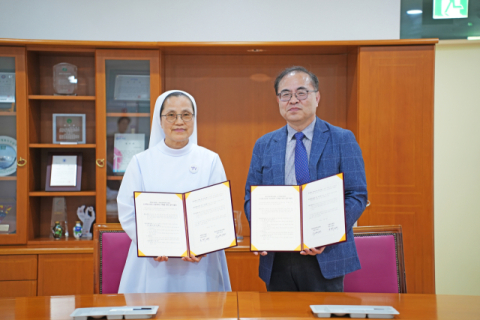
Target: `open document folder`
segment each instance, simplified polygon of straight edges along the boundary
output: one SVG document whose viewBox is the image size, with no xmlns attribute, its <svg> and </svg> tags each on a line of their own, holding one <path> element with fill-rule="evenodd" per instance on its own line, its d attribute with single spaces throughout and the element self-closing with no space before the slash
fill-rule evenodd
<svg viewBox="0 0 480 320">
<path fill-rule="evenodd" d="M 336 175 L 298 186 L 251 186 L 251 251 L 296 251 L 333 244 L 346 241 L 346 229 L 343 172 Z"/>
<path fill-rule="evenodd" d="M 177 257 L 196 256 L 232 247 L 237 246 L 232 203 L 230 181 L 217 184 L 186 193 L 140 192 L 134 192 L 137 235 L 137 257 L 156 257 L 160 256 Z"/>
</svg>

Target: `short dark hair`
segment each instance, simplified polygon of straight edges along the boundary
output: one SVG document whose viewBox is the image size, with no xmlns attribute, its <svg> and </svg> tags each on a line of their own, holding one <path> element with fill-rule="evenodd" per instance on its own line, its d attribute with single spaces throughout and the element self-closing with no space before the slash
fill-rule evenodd
<svg viewBox="0 0 480 320">
<path fill-rule="evenodd" d="M 313 83 L 314 89 L 318 91 L 319 89 L 319 81 L 316 75 L 305 68 L 301 66 L 293 66 L 283 70 L 276 78 L 274 84 L 275 94 L 278 94 L 278 87 L 281 80 L 287 75 L 292 72 L 301 72 L 306 74 L 309 76 Z"/>
<path fill-rule="evenodd" d="M 128 117 L 122 116 L 124 117 L 120 117 L 117 121 L 117 123 L 118 125 L 121 121 L 126 119 L 126 121 L 127 119 L 129 124 L 131 121 L 132 120 Z"/>
<path fill-rule="evenodd" d="M 160 112 L 160 117 L 161 117 L 164 107 L 166 101 L 171 97 L 179 97 L 183 96 L 187 98 L 190 102 L 192 107 L 193 114 L 195 114 L 195 112 L 192 100 L 185 94 L 182 92 L 172 92 L 174 93 L 170 93 L 164 100 L 161 107 Z"/>
</svg>

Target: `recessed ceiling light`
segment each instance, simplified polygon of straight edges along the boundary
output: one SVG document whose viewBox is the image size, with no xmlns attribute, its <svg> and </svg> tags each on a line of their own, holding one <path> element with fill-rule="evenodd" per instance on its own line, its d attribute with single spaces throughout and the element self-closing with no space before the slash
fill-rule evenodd
<svg viewBox="0 0 480 320">
<path fill-rule="evenodd" d="M 420 14 L 424 11 L 417 9 L 411 9 L 413 10 L 408 10 L 406 13 L 410 15 L 413 15 Z"/>
</svg>

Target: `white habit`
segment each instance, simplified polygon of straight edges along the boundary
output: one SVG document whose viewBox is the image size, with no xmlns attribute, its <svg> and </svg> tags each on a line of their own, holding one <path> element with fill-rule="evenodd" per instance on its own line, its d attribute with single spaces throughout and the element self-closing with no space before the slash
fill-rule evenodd
<svg viewBox="0 0 480 320">
<path fill-rule="evenodd" d="M 183 261 L 179 258 L 171 258 L 166 262 L 155 262 L 153 258 L 137 257 L 136 236 L 133 191 L 142 191 L 182 193 L 225 181 L 226 177 L 223 166 L 217 153 L 196 145 L 196 131 L 194 139 L 190 139 L 188 144 L 183 149 L 172 149 L 165 145 L 161 135 L 159 135 L 159 142 L 150 140 L 150 145 L 149 149 L 133 157 L 129 164 L 124 176 L 117 198 L 119 217 L 122 227 L 132 240 L 119 288 L 119 293 L 179 292 L 194 292 L 231 291 L 230 281 L 224 250 L 208 254 L 197 263 Z M 152 133 L 160 127 L 156 122 L 159 117 L 159 104 L 169 92 L 165 92 L 157 101 L 152 128 Z M 190 170 L 193 165 L 198 170 Z"/>
</svg>

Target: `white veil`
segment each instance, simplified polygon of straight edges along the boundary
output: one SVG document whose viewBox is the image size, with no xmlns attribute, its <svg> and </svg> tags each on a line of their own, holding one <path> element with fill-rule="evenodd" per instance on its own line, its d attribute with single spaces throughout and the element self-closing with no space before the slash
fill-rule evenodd
<svg viewBox="0 0 480 320">
<path fill-rule="evenodd" d="M 160 121 L 160 110 L 163 103 L 167 96 L 172 93 L 179 92 L 184 94 L 189 97 L 193 104 L 194 111 L 195 117 L 193 118 L 194 124 L 193 134 L 189 138 L 189 142 L 192 143 L 197 144 L 197 121 L 196 117 L 197 113 L 197 109 L 195 99 L 191 95 L 186 92 L 179 90 L 171 90 L 166 92 L 165 92 L 158 97 L 156 101 L 153 116 L 152 125 L 149 144 L 149 148 L 153 147 L 163 140 L 165 139 L 165 134 L 161 126 Z"/>
</svg>

